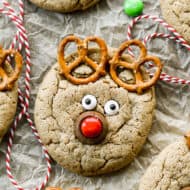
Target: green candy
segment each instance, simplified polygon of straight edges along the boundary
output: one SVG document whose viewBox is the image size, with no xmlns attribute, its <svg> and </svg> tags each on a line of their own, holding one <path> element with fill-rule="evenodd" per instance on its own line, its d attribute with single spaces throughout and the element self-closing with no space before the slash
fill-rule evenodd
<svg viewBox="0 0 190 190">
<path fill-rule="evenodd" d="M 125 0 L 124 5 L 124 12 L 129 16 L 134 16 L 132 17 L 140 15 L 143 11 L 144 5 L 142 1 L 140 0 Z"/>
</svg>

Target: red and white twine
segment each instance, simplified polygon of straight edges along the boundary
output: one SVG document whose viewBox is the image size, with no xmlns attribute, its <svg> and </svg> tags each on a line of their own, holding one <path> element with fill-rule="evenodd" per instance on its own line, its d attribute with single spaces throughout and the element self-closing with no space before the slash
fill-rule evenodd
<svg viewBox="0 0 190 190">
<path fill-rule="evenodd" d="M 132 35 L 132 31 L 135 26 L 136 23 L 144 19 L 148 19 L 152 20 L 157 23 L 161 24 L 164 28 L 168 29 L 171 33 L 172 34 L 157 33 L 153 33 L 146 36 L 143 41 L 146 46 L 147 42 L 147 41 L 156 38 L 165 38 L 173 40 L 185 47 L 189 52 L 190 50 L 190 46 L 186 40 L 171 26 L 161 19 L 155 16 L 146 15 L 142 15 L 133 19 L 131 23 L 128 27 L 127 32 L 127 40 L 129 40 L 133 38 Z M 171 83 L 180 84 L 190 84 L 190 80 L 187 80 L 172 76 L 171 76 L 166 73 L 162 72 L 160 78 L 160 80 Z M 131 48 L 129 48 L 128 51 L 130 55 L 134 56 L 134 55 Z M 151 66 L 154 66 L 150 64 L 148 64 Z"/>
<path fill-rule="evenodd" d="M 18 122 L 25 116 L 35 136 L 40 144 L 41 144 L 42 148 L 47 164 L 47 173 L 44 180 L 39 186 L 35 187 L 35 190 L 40 190 L 44 188 L 45 187 L 50 176 L 51 169 L 50 158 L 46 149 L 43 145 L 41 141 L 37 131 L 35 127 L 28 111 L 29 106 L 30 94 L 30 78 L 31 68 L 30 49 L 28 39 L 25 28 L 23 23 L 24 11 L 24 7 L 23 2 L 22 0 L 18 0 L 19 8 L 19 17 L 9 3 L 5 0 L 3 0 L 3 3 L 4 7 L 0 9 L 0 13 L 1 13 L 9 17 L 14 24 L 16 25 L 17 31 L 17 32 L 10 47 L 10 48 L 14 48 L 18 50 L 19 51 L 24 50 L 26 57 L 25 83 L 25 88 L 23 93 L 20 88 L 18 89 L 19 99 L 19 103 L 22 109 L 21 110 L 18 114 L 15 119 L 12 128 L 11 126 L 8 142 L 8 146 L 6 156 L 6 166 L 7 174 L 10 180 L 15 187 L 19 190 L 24 190 L 18 183 L 14 178 L 12 173 L 11 172 L 11 168 L 10 164 L 11 160 L 11 151 L 13 144 L 13 140 L 17 126 L 18 126 Z"/>
</svg>

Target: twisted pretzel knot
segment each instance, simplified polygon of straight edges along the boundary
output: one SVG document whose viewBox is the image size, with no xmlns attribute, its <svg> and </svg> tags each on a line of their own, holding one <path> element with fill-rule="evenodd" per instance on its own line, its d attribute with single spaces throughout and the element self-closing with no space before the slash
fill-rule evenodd
<svg viewBox="0 0 190 190">
<path fill-rule="evenodd" d="M 108 52 L 107 47 L 104 41 L 97 37 L 88 37 L 83 40 L 73 35 L 69 35 L 62 40 L 59 46 L 58 53 L 58 61 L 60 65 L 61 74 L 65 75 L 65 78 L 74 84 L 78 85 L 79 84 L 86 84 L 97 81 L 100 77 L 106 74 L 106 65 L 108 61 Z M 137 40 L 131 40 L 123 43 L 118 49 L 111 60 L 109 61 L 110 67 L 110 74 L 113 80 L 120 86 L 132 92 L 136 92 L 140 94 L 145 90 L 153 86 L 159 78 L 162 68 L 162 64 L 159 58 L 153 56 L 147 55 L 147 50 L 141 41 Z M 140 48 L 140 55 L 137 60 L 136 59 L 133 63 L 129 63 L 121 59 L 122 55 L 127 48 L 132 45 L 136 46 Z M 74 77 L 71 73 L 74 69 L 80 65 L 81 63 L 85 63 L 91 67 L 95 72 L 90 76 L 86 78 L 78 78 Z M 64 53 L 66 45 L 74 41 L 77 45 L 77 49 L 78 57 L 73 62 L 68 65 L 65 58 L 65 53 Z M 117 72 L 117 67 L 121 66 L 128 70 L 132 70 L 134 74 L 135 78 L 135 84 L 128 84 L 119 78 Z M 150 80 L 146 81 L 143 80 L 142 72 L 141 67 L 144 63 L 149 62 L 149 61 L 154 62 L 157 68 L 153 76 Z M 94 61 L 88 57 L 88 42 L 93 42 L 97 43 L 100 48 L 100 52 L 101 54 L 100 59 L 100 63 L 98 64 Z"/>
<path fill-rule="evenodd" d="M 20 74 L 22 67 L 22 56 L 17 51 L 13 50 L 4 50 L 1 46 L 0 48 L 0 79 L 1 77 L 0 86 L 0 91 L 7 90 L 11 90 L 13 88 L 14 84 L 14 83 L 18 78 Z M 10 74 L 5 71 L 4 67 L 6 63 L 9 63 L 6 60 L 8 56 L 14 56 L 15 66 L 14 70 L 12 67 L 12 70 Z"/>
<path fill-rule="evenodd" d="M 94 82 L 100 78 L 98 77 L 105 75 L 106 73 L 105 68 L 107 61 L 108 52 L 107 47 L 104 41 L 101 39 L 97 37 L 87 37 L 86 39 L 82 40 L 79 38 L 73 35 L 69 35 L 62 40 L 59 46 L 58 53 L 58 61 L 60 65 L 61 72 L 65 77 L 67 79 L 71 82 L 75 84 L 87 84 L 90 82 Z M 81 63 L 85 63 L 91 67 L 95 72 L 90 76 L 86 78 L 78 78 L 74 77 L 71 73 L 75 68 L 81 64 Z M 68 65 L 66 62 L 64 53 L 66 45 L 71 42 L 75 42 L 77 45 L 77 49 L 78 55 L 77 59 Z M 100 58 L 100 63 L 98 64 L 87 56 L 88 50 L 88 42 L 93 42 L 97 43 L 100 48 L 101 57 Z"/>
<path fill-rule="evenodd" d="M 120 86 L 132 92 L 136 92 L 140 95 L 144 90 L 149 88 L 154 85 L 159 78 L 162 68 L 162 64 L 159 58 L 152 56 L 147 55 L 147 50 L 141 41 L 137 40 L 131 40 L 123 43 L 110 61 L 110 74 L 113 80 Z M 129 63 L 121 60 L 121 57 L 125 50 L 131 45 L 136 46 L 140 48 L 140 55 L 137 60 L 136 59 L 133 63 Z M 153 77 L 148 81 L 144 82 L 140 67 L 145 63 L 150 61 L 154 62 L 157 67 Z M 134 74 L 135 78 L 135 84 L 128 84 L 123 81 L 118 77 L 117 72 L 117 67 L 118 67 L 121 66 L 125 68 L 125 69 L 132 70 Z"/>
</svg>

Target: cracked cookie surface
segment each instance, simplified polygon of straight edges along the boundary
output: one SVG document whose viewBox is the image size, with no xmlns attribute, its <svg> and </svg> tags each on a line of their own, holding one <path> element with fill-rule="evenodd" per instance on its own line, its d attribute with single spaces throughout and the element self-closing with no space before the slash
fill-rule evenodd
<svg viewBox="0 0 190 190">
<path fill-rule="evenodd" d="M 87 85 L 74 85 L 69 82 L 59 75 L 59 69 L 58 64 L 55 64 L 45 76 L 38 93 L 35 106 L 35 120 L 36 126 L 42 141 L 47 148 L 52 158 L 65 168 L 71 171 L 87 176 L 99 175 L 112 172 L 120 169 L 129 164 L 135 157 L 141 149 L 148 135 L 151 128 L 155 103 L 154 89 L 152 88 L 141 95 L 135 93 L 131 93 L 115 84 L 108 74 L 95 82 Z M 97 105 L 94 111 L 96 111 L 104 115 L 108 123 L 108 132 L 105 138 L 100 144 L 94 145 L 88 145 L 82 144 L 74 135 L 75 121 L 84 110 L 81 102 L 83 97 L 88 94 L 91 94 L 97 98 Z M 110 100 L 114 100 L 118 102 L 120 106 L 119 112 L 115 115 L 111 116 L 105 115 L 104 110 L 104 104 Z M 80 67 L 76 69 L 75 74 L 81 74 L 88 75 L 92 71 L 87 67 Z M 131 74 L 127 72 L 120 76 L 125 80 L 132 81 Z M 88 56 L 98 61 L 98 53 L 95 51 L 91 51 Z M 72 55 L 70 59 L 74 59 Z M 127 61 L 130 61 L 129 56 Z"/>
<path fill-rule="evenodd" d="M 190 5 L 189 0 L 160 0 L 160 3 L 162 12 L 164 19 L 178 31 L 189 43 L 190 41 Z"/>
<path fill-rule="evenodd" d="M 17 85 L 15 85 L 15 87 L 10 91 L 0 92 L 0 142 L 1 142 L 3 137 L 6 133 L 10 125 L 13 120 L 16 110 L 18 94 L 17 91 Z"/>
<path fill-rule="evenodd" d="M 190 186 L 190 180 L 189 182 L 190 176 L 190 151 L 187 145 L 186 144 L 185 140 L 181 140 L 170 145 L 163 150 L 153 162 L 150 166 L 147 171 L 142 178 L 140 183 L 139 190 L 181 190 L 185 187 L 186 187 Z"/>
<path fill-rule="evenodd" d="M 101 0 L 29 0 L 33 3 L 42 8 L 47 9 L 51 11 L 66 12 L 71 12 L 79 10 L 85 10 L 90 7 L 94 5 L 100 1 Z"/>
</svg>

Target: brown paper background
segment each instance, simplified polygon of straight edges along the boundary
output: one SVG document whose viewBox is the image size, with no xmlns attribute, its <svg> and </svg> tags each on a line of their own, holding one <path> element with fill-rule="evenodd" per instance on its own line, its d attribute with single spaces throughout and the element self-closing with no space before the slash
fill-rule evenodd
<svg viewBox="0 0 190 190">
<path fill-rule="evenodd" d="M 121 42 L 126 39 L 127 26 L 131 19 L 123 13 L 122 6 L 124 0 L 103 0 L 96 6 L 84 12 L 79 12 L 71 14 L 62 14 L 49 12 L 36 7 L 25 0 L 25 8 L 26 12 L 25 19 L 25 23 L 29 38 L 31 50 L 32 62 L 32 82 L 31 86 L 32 90 L 31 95 L 30 112 L 33 113 L 34 102 L 39 85 L 44 75 L 51 65 L 56 62 L 56 56 L 57 46 L 61 38 L 67 34 L 75 33 L 83 37 L 90 35 L 97 35 L 105 39 L 108 45 L 114 47 L 118 47 Z M 190 129 L 190 90 L 189 86 L 182 86 L 159 82 L 156 86 L 156 90 L 157 104 L 155 112 L 155 117 L 152 129 L 146 144 L 141 152 L 131 165 L 119 172 L 101 177 L 89 178 L 70 173 L 54 163 L 53 164 L 53 170 L 49 184 L 52 186 L 60 186 L 66 189 L 70 187 L 77 186 L 83 187 L 86 190 L 137 190 L 140 178 L 143 174 L 148 166 L 154 158 L 164 147 L 182 137 L 183 134 Z M 43 180 L 46 169 L 46 165 L 43 159 L 40 146 L 36 141 L 26 121 L 26 119 L 19 123 L 14 142 L 11 166 L 14 175 L 23 187 L 32 189 Z M 148 46 L 149 52 L 161 58 L 164 64 L 164 71 L 172 75 L 182 77 L 189 79 L 190 69 L 190 55 L 185 49 L 169 40 L 157 39 L 150 42 Z M 4 47 L 8 47 L 16 30 L 13 24 L 5 17 L 0 14 L 0 42 Z M 151 21 L 142 20 L 136 27 L 132 34 L 138 39 L 153 32 L 168 32 L 162 27 Z M 5 167 L 6 137 L 0 146 L 0 190 L 15 190 L 6 175 Z M 161 16 L 159 4 L 158 0 L 144 0 L 145 6 L 144 13 L 154 15 Z M 17 1 L 9 0 L 15 7 Z M 20 81 L 20 86 L 23 86 L 23 77 Z"/>
</svg>

